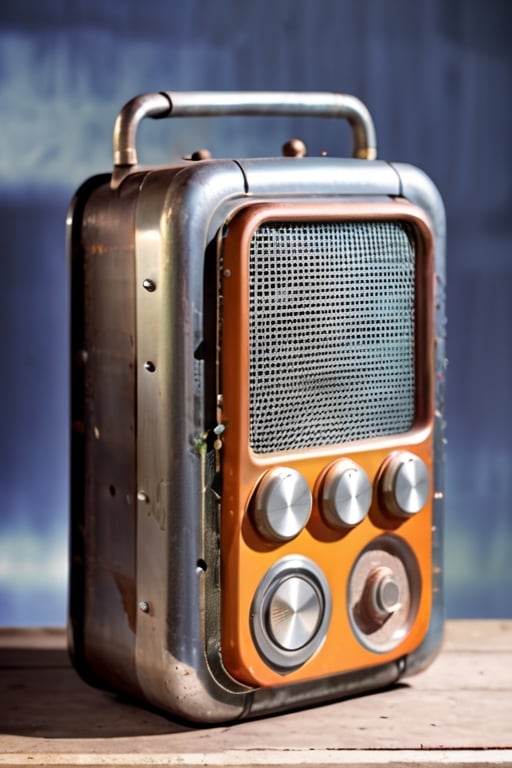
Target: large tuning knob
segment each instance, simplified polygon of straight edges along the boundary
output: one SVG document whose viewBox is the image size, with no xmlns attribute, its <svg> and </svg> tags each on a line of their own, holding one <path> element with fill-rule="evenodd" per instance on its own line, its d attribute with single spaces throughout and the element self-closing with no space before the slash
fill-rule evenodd
<svg viewBox="0 0 512 768">
<path fill-rule="evenodd" d="M 278 646 L 286 650 L 292 651 L 300 649 L 314 637 L 323 615 L 323 605 L 322 596 L 317 587 L 311 581 L 306 579 L 301 575 L 290 575 L 277 586 L 268 602 L 267 628 L 270 636 Z"/>
<path fill-rule="evenodd" d="M 324 642 L 331 616 L 331 598 L 329 585 L 325 576 L 319 567 L 309 559 L 298 555 L 290 555 L 280 559 L 266 572 L 256 591 L 251 608 L 250 616 L 252 636 L 258 651 L 267 664 L 285 674 L 298 668 L 307 661 Z"/>
<path fill-rule="evenodd" d="M 380 484 L 381 496 L 386 512 L 393 516 L 406 519 L 421 511 L 429 499 L 430 489 L 430 481 L 428 468 L 423 460 L 414 454 L 407 452 L 398 452 L 389 458 L 382 472 Z"/>
</svg>

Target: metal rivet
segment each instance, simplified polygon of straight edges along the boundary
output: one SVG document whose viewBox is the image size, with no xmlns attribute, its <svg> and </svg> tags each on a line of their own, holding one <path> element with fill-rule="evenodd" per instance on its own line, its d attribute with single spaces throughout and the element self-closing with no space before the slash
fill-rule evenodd
<svg viewBox="0 0 512 768">
<path fill-rule="evenodd" d="M 305 143 L 300 139 L 296 138 L 292 138 L 283 145 L 282 150 L 283 156 L 288 157 L 303 157 L 307 154 L 307 149 Z"/>
<path fill-rule="evenodd" d="M 148 494 L 144 491 L 140 489 L 137 493 L 137 499 L 142 502 L 147 503 L 149 502 L 149 498 Z"/>
<path fill-rule="evenodd" d="M 230 278 L 232 273 L 230 269 L 227 268 L 223 270 L 223 274 L 225 278 Z"/>
<path fill-rule="evenodd" d="M 150 609 L 150 604 L 146 601 L 140 601 L 139 604 L 139 610 L 144 613 L 149 613 Z"/>
<path fill-rule="evenodd" d="M 195 151 L 191 156 L 191 160 L 195 161 L 211 159 L 212 155 L 209 149 L 202 148 Z"/>
<path fill-rule="evenodd" d="M 149 292 L 154 292 L 156 289 L 156 285 L 154 281 L 150 279 L 144 279 L 143 283 L 142 284 L 144 289 L 148 291 Z"/>
<path fill-rule="evenodd" d="M 152 373 L 153 372 L 157 369 L 156 368 L 155 364 L 151 361 L 148 361 L 144 362 L 144 369 L 147 371 Z"/>
</svg>

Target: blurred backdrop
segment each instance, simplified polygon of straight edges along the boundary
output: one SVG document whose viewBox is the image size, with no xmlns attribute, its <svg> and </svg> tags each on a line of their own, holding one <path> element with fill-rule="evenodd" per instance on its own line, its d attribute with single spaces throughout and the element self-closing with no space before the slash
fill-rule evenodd
<svg viewBox="0 0 512 768">
<path fill-rule="evenodd" d="M 111 169 L 111 131 L 117 111 L 130 97 L 145 91 L 219 89 L 337 90 L 355 94 L 369 106 L 376 124 L 380 158 L 420 165 L 437 184 L 446 204 L 448 224 L 448 355 L 450 360 L 447 405 L 448 433 L 445 571 L 447 611 L 450 617 L 512 617 L 512 152 L 511 145 L 512 3 L 508 0 L 191 0 L 74 0 L 4 0 L 0 8 L 0 363 L 0 625 L 63 625 L 66 619 L 68 486 L 67 381 L 68 295 L 65 249 L 66 208 L 75 188 L 90 175 Z M 140 132 L 141 160 L 154 163 L 207 145 L 216 156 L 278 155 L 283 141 L 296 134 L 304 138 L 311 153 L 349 154 L 348 134 L 338 121 L 232 119 L 146 122 Z"/>
</svg>

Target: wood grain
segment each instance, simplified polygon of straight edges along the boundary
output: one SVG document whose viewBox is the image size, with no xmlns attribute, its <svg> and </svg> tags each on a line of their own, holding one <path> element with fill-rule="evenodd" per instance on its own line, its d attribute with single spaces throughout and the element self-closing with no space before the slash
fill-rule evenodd
<svg viewBox="0 0 512 768">
<path fill-rule="evenodd" d="M 107 693 L 90 688 L 77 677 L 68 660 L 63 630 L 0 630 L 0 766 L 136 766 L 171 765 L 278 766 L 379 765 L 408 766 L 453 765 L 512 765 L 512 621 L 462 621 L 448 623 L 443 651 L 427 671 L 385 691 L 303 711 L 221 727 L 196 728 L 172 720 Z"/>
</svg>

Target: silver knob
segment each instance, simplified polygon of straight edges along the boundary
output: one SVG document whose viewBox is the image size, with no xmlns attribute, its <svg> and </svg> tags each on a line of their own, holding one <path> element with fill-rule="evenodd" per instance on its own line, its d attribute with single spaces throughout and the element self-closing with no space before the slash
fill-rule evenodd
<svg viewBox="0 0 512 768">
<path fill-rule="evenodd" d="M 294 469 L 283 467 L 277 467 L 268 471 L 261 480 L 256 491 L 252 508 L 252 515 L 255 526 L 261 535 L 268 540 L 279 542 L 290 540 L 299 534 L 308 522 L 312 506 L 312 497 L 307 481 L 301 473 Z"/>
<path fill-rule="evenodd" d="M 387 512 L 393 516 L 403 518 L 407 518 L 421 511 L 429 499 L 430 489 L 430 481 L 428 468 L 423 460 L 414 454 L 407 452 L 399 452 L 391 457 L 384 470 L 381 481 L 382 499 Z"/>
<path fill-rule="evenodd" d="M 360 523 L 367 515 L 371 504 L 372 496 L 372 486 L 369 478 L 364 469 L 349 459 L 343 459 L 330 466 L 325 478 L 322 489 L 322 513 L 326 521 L 334 527 L 350 528 Z"/>
<path fill-rule="evenodd" d="M 332 602 L 329 584 L 321 569 L 309 559 L 298 555 L 288 555 L 275 562 L 266 572 L 257 589 L 251 606 L 250 621 L 252 637 L 259 654 L 269 666 L 286 674 L 302 666 L 320 647 L 325 639 L 331 618 Z"/>
<path fill-rule="evenodd" d="M 283 581 L 276 589 L 269 602 L 267 619 L 269 632 L 274 641 L 282 648 L 288 651 L 296 651 L 308 643 L 314 636 L 320 623 L 323 612 L 323 605 L 319 593 L 310 582 L 298 576 L 292 576 Z"/>
</svg>

